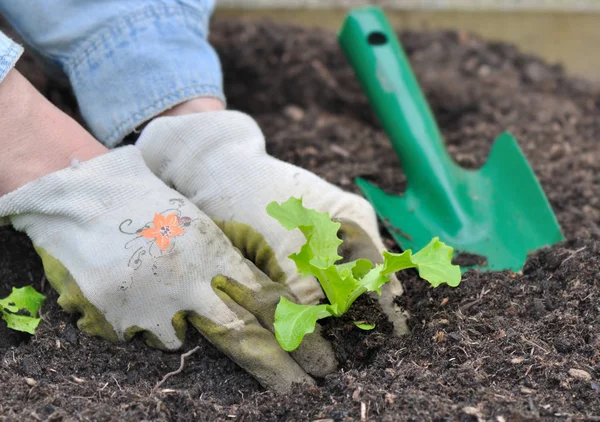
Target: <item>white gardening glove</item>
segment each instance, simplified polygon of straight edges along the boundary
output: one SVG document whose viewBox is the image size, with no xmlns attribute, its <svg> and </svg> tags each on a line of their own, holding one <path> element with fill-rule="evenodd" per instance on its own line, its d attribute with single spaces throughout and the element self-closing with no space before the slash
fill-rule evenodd
<svg viewBox="0 0 600 422">
<path fill-rule="evenodd" d="M 216 111 L 181 116 L 157 118 L 146 127 L 137 142 L 147 164 L 161 179 L 183 194 L 216 221 L 244 223 L 262 235 L 274 251 L 276 259 L 285 276 L 285 281 L 303 304 L 314 304 L 324 296 L 321 288 L 313 277 L 302 278 L 297 272 L 295 264 L 288 256 L 299 251 L 305 240 L 300 231 L 289 232 L 266 213 L 266 206 L 273 201 L 282 202 L 291 197 L 301 197 L 306 207 L 329 213 L 333 220 L 340 222 L 344 249 L 341 254 L 347 260 L 366 258 L 381 263 L 384 246 L 380 237 L 375 213 L 371 205 L 361 197 L 344 191 L 308 171 L 272 157 L 266 153 L 264 136 L 255 121 L 248 115 L 234 111 Z M 394 306 L 393 298 L 402 293 L 401 284 L 395 279 L 383 287 L 383 294 L 379 299 L 383 309 L 393 322 L 397 333 L 407 333 L 405 315 Z M 273 272 L 269 268 L 260 268 L 273 278 Z"/>
<path fill-rule="evenodd" d="M 329 343 L 315 333 L 306 348 L 291 357 L 280 348 L 272 332 L 274 310 L 282 294 L 296 300 L 286 287 L 272 281 L 244 258 L 212 220 L 179 193 L 169 188 L 148 169 L 136 147 L 128 146 L 48 175 L 30 183 L 0 198 L 0 216 L 9 216 L 14 227 L 28 234 L 42 259 L 47 278 L 60 295 L 59 304 L 67 311 L 83 314 L 77 325 L 85 332 L 114 341 L 128 340 L 141 331 L 151 346 L 172 350 L 182 345 L 188 320 L 210 341 L 265 385 L 286 392 L 294 381 L 312 382 L 306 371 L 321 376 L 335 369 L 336 364 Z"/>
</svg>

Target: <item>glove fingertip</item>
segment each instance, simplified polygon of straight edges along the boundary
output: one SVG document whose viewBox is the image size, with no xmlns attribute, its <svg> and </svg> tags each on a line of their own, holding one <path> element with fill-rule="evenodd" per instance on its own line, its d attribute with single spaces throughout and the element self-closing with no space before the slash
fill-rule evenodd
<svg viewBox="0 0 600 422">
<path fill-rule="evenodd" d="M 317 324 L 314 332 L 305 336 L 303 341 L 297 349 L 290 353 L 296 362 L 310 375 L 321 378 L 337 370 L 338 364 L 334 351 L 330 342 L 323 338 L 321 333 L 322 327 Z"/>
</svg>

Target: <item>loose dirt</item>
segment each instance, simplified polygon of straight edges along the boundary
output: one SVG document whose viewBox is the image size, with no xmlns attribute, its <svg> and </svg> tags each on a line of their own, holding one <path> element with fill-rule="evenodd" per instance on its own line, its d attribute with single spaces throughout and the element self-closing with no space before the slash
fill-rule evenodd
<svg viewBox="0 0 600 422">
<path fill-rule="evenodd" d="M 42 310 L 43 321 L 35 338 L 12 332 L 0 323 L 0 420 L 63 420 L 274 421 L 331 419 L 337 421 L 459 420 L 463 421 L 600 420 L 600 150 L 600 90 L 589 83 L 567 77 L 559 66 L 549 65 L 508 45 L 484 41 L 470 34 L 452 32 L 401 33 L 401 38 L 454 158 L 464 167 L 475 168 L 484 163 L 494 138 L 506 129 L 515 135 L 541 181 L 568 240 L 532 255 L 521 273 L 467 273 L 460 288 L 429 288 L 410 271 L 400 274 L 407 294 L 397 300 L 411 315 L 411 336 L 392 338 L 389 325 L 370 299 L 360 300 L 347 318 L 325 323 L 325 332 L 333 343 L 341 363 L 338 371 L 319 381 L 318 387 L 301 387 L 284 397 L 262 389 L 252 378 L 191 330 L 184 352 L 198 345 L 200 349 L 188 358 L 183 372 L 169 379 L 155 395 L 150 390 L 168 372 L 179 368 L 179 354 L 148 349 L 140 340 L 117 346 L 79 333 L 72 318 L 57 307 L 56 295 L 46 283 L 47 301 Z M 214 22 L 211 39 L 223 60 L 229 106 L 256 116 L 267 136 L 269 153 L 303 167 L 348 190 L 357 191 L 352 180 L 359 175 L 397 194 L 405 188 L 405 177 L 388 141 L 376 122 L 332 33 L 268 23 L 233 22 Z M 8 294 L 12 286 L 33 285 L 40 290 L 44 279 L 41 265 L 27 237 L 8 228 L 0 228 L 0 298 Z M 77 117 L 77 106 L 66 85 L 48 79 L 37 59 L 27 54 L 17 67 L 58 107 Z M 378 323 L 376 329 L 366 333 L 353 327 L 353 317 Z"/>
</svg>

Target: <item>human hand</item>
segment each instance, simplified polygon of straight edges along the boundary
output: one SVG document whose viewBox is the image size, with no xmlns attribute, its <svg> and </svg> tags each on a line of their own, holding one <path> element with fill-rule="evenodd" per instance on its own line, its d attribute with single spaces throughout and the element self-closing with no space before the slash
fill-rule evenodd
<svg viewBox="0 0 600 422">
<path fill-rule="evenodd" d="M 298 251 L 305 241 L 300 231 L 288 232 L 266 214 L 266 207 L 271 201 L 283 202 L 292 196 L 301 197 L 306 207 L 329 213 L 332 219 L 341 223 L 340 236 L 344 241 L 341 253 L 345 260 L 365 258 L 381 263 L 384 246 L 380 237 L 374 210 L 366 200 L 354 194 L 346 192 L 308 171 L 272 157 L 266 153 L 264 136 L 254 120 L 243 113 L 231 111 L 214 111 L 203 113 L 157 118 L 145 128 L 137 143 L 147 164 L 161 179 L 175 188 L 221 225 L 236 245 L 248 256 L 256 257 L 257 253 L 253 249 L 253 241 L 229 226 L 242 223 L 254 229 L 272 249 L 275 258 L 259 268 L 274 279 L 283 279 L 302 304 L 314 304 L 323 297 L 323 292 L 314 277 L 302 278 L 296 271 L 293 261 L 286 257 Z M 384 311 L 393 323 L 397 334 L 407 333 L 406 316 L 393 303 L 394 297 L 403 293 L 397 278 L 385 285 L 379 300 Z"/>
<path fill-rule="evenodd" d="M 171 350 L 179 348 L 183 343 L 188 320 L 212 343 L 266 386 L 281 391 L 288 391 L 293 382 L 314 382 L 309 375 L 322 376 L 336 369 L 336 362 L 330 346 L 317 332 L 313 334 L 304 348 L 290 355 L 280 348 L 273 334 L 273 313 L 281 295 L 298 301 L 284 285 L 271 280 L 240 254 L 213 221 L 188 200 L 165 185 L 146 166 L 138 149 L 130 145 L 40 178 L 0 197 L 0 216 L 9 216 L 14 227 L 28 234 L 42 259 L 47 278 L 60 295 L 58 302 L 64 310 L 81 314 L 78 325 L 83 332 L 115 341 L 127 341 L 140 332 L 150 346 Z M 266 249 L 264 242 L 254 235 L 257 249 Z"/>
</svg>

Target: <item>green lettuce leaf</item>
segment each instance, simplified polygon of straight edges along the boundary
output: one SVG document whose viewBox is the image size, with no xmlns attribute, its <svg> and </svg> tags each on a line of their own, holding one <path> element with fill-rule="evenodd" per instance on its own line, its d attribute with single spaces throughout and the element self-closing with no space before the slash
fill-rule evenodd
<svg viewBox="0 0 600 422">
<path fill-rule="evenodd" d="M 360 285 L 354 277 L 352 271 L 347 269 L 340 272 L 337 266 L 332 266 L 329 268 L 322 271 L 322 277 L 319 277 L 319 281 L 331 305 L 333 314 L 339 316 L 346 312 L 348 308 L 347 304 L 350 298 L 355 295 L 356 290 L 360 289 Z"/>
<path fill-rule="evenodd" d="M 384 259 L 384 263 L 377 265 L 372 269 L 360 280 L 360 284 L 365 287 L 369 291 L 375 291 L 379 294 L 381 294 L 380 288 L 391 279 L 390 275 L 401 270 L 416 267 L 415 263 L 411 259 L 411 251 L 408 250 L 400 254 L 390 253 L 386 251 L 383 252 Z"/>
<path fill-rule="evenodd" d="M 31 286 L 27 286 L 22 288 L 13 288 L 11 294 L 7 297 L 0 300 L 0 315 L 10 329 L 26 332 L 30 334 L 34 334 L 40 321 L 36 316 L 38 311 L 45 299 L 45 296 L 38 292 Z"/>
<path fill-rule="evenodd" d="M 363 330 L 370 330 L 374 329 L 376 325 L 367 323 L 364 321 L 354 321 L 355 326 Z"/>
<path fill-rule="evenodd" d="M 301 199 L 291 197 L 281 205 L 274 201 L 267 206 L 267 213 L 272 217 L 278 220 L 282 226 L 289 230 L 297 228 L 301 230 L 308 242 L 298 252 L 289 256 L 295 262 L 300 274 L 307 275 L 319 276 L 317 269 L 326 269 L 342 258 L 336 253 L 342 240 L 338 238 L 337 233 L 341 224 L 333 222 L 327 213 L 320 213 L 314 210 L 304 208 Z"/>
<path fill-rule="evenodd" d="M 431 242 L 418 252 L 413 255 L 410 249 L 400 254 L 383 251 L 384 261 L 383 267 L 379 274 L 374 274 L 368 273 L 365 279 L 360 283 L 367 286 L 369 290 L 379 291 L 379 288 L 389 280 L 387 276 L 399 271 L 410 268 L 417 268 L 420 277 L 429 282 L 432 286 L 437 287 L 441 284 L 445 283 L 455 288 L 460 283 L 461 277 L 460 267 L 451 263 L 453 251 L 454 249 L 444 244 L 436 237 L 430 241 Z M 376 268 L 371 272 L 375 272 Z"/>
<path fill-rule="evenodd" d="M 301 343 L 305 335 L 314 332 L 317 320 L 331 316 L 333 315 L 329 310 L 329 305 L 301 305 L 291 302 L 282 296 L 275 312 L 275 321 L 274 325 L 276 338 L 284 350 L 289 351 L 295 350 Z"/>
<path fill-rule="evenodd" d="M 373 263 L 367 259 L 361 259 L 352 261 L 345 263 L 336 265 L 339 273 L 342 274 L 342 271 L 350 270 L 354 278 L 358 280 L 362 279 L 365 275 L 369 273 L 373 267 Z"/>
<path fill-rule="evenodd" d="M 437 287 L 441 284 L 445 283 L 450 286 L 455 287 L 459 285 L 461 280 L 461 274 L 460 267 L 451 263 L 452 260 L 453 248 L 448 246 L 435 237 L 428 245 L 412 256 L 412 261 L 418 269 L 419 276 L 429 282 L 433 287 Z"/>
</svg>

